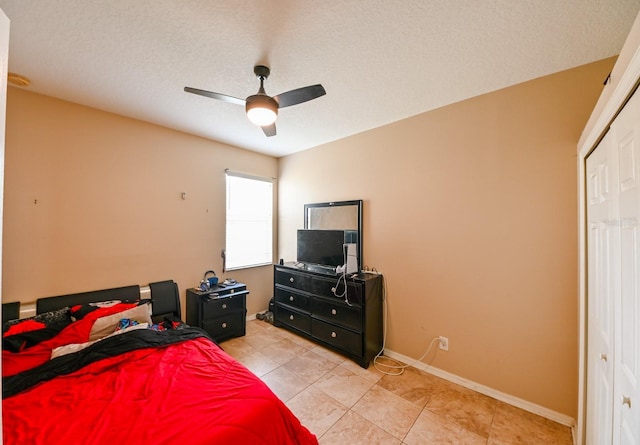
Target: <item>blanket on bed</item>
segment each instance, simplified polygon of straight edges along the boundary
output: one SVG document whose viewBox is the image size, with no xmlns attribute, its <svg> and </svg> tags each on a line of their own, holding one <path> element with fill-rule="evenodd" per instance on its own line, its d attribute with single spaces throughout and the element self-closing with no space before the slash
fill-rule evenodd
<svg viewBox="0 0 640 445">
<path fill-rule="evenodd" d="M 317 440 L 263 382 L 222 350 L 199 329 L 186 328 L 178 330 L 156 331 L 141 329 L 104 339 L 80 351 L 59 357 L 30 370 L 3 379 L 3 438 L 5 444 L 58 444 L 81 443 L 101 444 L 126 443 L 133 440 L 145 443 L 236 444 L 306 445 L 317 444 Z"/>
</svg>

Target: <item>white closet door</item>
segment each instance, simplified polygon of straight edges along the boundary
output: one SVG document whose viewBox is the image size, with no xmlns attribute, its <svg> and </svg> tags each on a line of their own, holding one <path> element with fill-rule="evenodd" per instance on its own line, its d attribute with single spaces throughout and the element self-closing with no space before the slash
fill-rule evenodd
<svg viewBox="0 0 640 445">
<path fill-rule="evenodd" d="M 615 355 L 614 418 L 614 443 L 640 445 L 640 297 L 639 289 L 640 265 L 640 193 L 640 94 L 635 94 L 616 119 L 612 126 L 612 131 L 615 135 L 615 153 L 618 159 L 618 178 L 620 237 L 620 298 L 616 300 L 615 315 L 616 337 Z"/>
<path fill-rule="evenodd" d="M 617 209 L 617 198 L 616 194 L 617 178 L 616 162 L 610 132 L 605 137 L 594 152 L 587 158 L 587 212 L 588 234 L 588 328 L 587 385 L 586 441 L 588 445 L 601 445 L 611 443 L 613 431 L 614 339 L 614 300 L 619 289 L 616 285 L 620 265 L 615 259 L 619 257 L 619 233 L 615 213 Z"/>
<path fill-rule="evenodd" d="M 4 175 L 5 141 L 6 105 L 8 62 L 9 41 L 10 31 L 10 21 L 1 9 L 0 12 L 0 197 L 4 198 Z M 3 222 L 3 200 L 0 198 L 0 233 L 2 233 Z M 0 254 L 0 290 L 2 287 L 2 260 Z M 0 235 L 0 253 L 2 250 L 2 238 Z M 0 406 L 0 419 L 2 418 L 1 405 Z M 0 355 L 0 368 L 2 364 Z"/>
</svg>

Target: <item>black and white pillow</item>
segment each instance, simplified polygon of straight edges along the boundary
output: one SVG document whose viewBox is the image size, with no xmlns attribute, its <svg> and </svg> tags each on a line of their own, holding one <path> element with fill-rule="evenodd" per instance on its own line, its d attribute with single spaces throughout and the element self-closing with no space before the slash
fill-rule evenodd
<svg viewBox="0 0 640 445">
<path fill-rule="evenodd" d="M 28 318 L 8 321 L 3 324 L 3 331 L 2 346 L 4 350 L 8 350 L 12 352 L 19 352 L 23 350 L 53 337 L 72 322 L 69 306 L 61 309 L 40 314 Z M 21 326 L 26 327 L 21 330 Z"/>
</svg>

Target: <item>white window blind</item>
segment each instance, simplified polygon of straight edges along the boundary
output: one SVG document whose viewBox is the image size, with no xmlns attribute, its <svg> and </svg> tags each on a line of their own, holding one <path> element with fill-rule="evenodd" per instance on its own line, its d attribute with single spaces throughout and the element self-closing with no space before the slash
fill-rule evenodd
<svg viewBox="0 0 640 445">
<path fill-rule="evenodd" d="M 226 171 L 226 231 L 225 270 L 230 270 L 270 264 L 273 260 L 273 228 L 273 184 L 271 180 Z"/>
</svg>

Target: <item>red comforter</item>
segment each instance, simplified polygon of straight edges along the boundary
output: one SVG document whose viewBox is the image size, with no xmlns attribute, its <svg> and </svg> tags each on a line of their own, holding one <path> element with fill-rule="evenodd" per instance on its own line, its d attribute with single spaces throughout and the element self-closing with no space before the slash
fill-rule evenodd
<svg viewBox="0 0 640 445">
<path fill-rule="evenodd" d="M 71 444 L 164 443 L 213 444 L 317 444 L 317 440 L 263 382 L 207 338 L 195 337 L 166 344 L 152 345 L 114 354 L 107 341 L 93 345 L 90 360 L 81 352 L 64 359 L 63 375 L 52 375 L 52 366 L 45 365 L 30 371 L 24 379 L 18 376 L 17 395 L 7 394 L 3 401 L 3 444 Z M 168 334 L 133 331 L 121 335 L 123 343 L 138 337 Z"/>
</svg>

